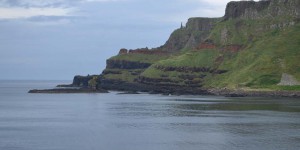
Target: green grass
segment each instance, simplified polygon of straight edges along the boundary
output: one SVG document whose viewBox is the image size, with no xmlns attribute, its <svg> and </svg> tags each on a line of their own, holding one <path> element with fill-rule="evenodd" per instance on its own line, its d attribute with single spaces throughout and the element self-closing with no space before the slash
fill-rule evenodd
<svg viewBox="0 0 300 150">
<path fill-rule="evenodd" d="M 123 55 L 118 55 L 110 58 L 110 59 L 115 60 L 123 60 L 134 61 L 148 63 L 153 63 L 163 59 L 166 59 L 170 56 L 168 55 L 155 55 L 139 54 L 125 54 Z"/>
<path fill-rule="evenodd" d="M 178 56 L 172 57 L 169 59 L 163 60 L 158 62 L 157 65 L 167 66 L 182 67 L 211 67 L 214 65 L 214 61 L 218 56 L 218 51 L 216 50 L 202 50 L 200 51 L 190 51 L 182 55 Z"/>
<path fill-rule="evenodd" d="M 272 86 L 274 87 L 270 87 L 275 90 L 279 90 L 294 91 L 300 91 L 300 86 Z"/>
<path fill-rule="evenodd" d="M 104 75 L 104 78 L 109 79 L 121 80 L 123 81 L 130 82 L 134 82 L 134 79 L 138 77 L 139 73 L 144 71 L 145 70 L 137 69 L 128 70 L 120 69 L 110 69 L 108 70 L 115 71 L 120 72 L 120 74 L 108 74 Z M 133 73 L 137 73 L 138 75 L 133 74 Z M 105 69 L 107 70 L 109 69 Z"/>
<path fill-rule="evenodd" d="M 231 58 L 225 58 L 225 61 L 220 65 L 219 69 L 228 69 L 231 71 L 221 76 L 216 77 L 212 77 L 207 80 L 207 86 L 214 87 L 214 86 L 227 87 L 232 87 L 247 86 L 255 88 L 264 87 L 270 87 L 279 83 L 281 78 L 281 73 L 287 73 L 293 75 L 300 81 L 300 65 L 299 61 L 300 57 L 300 25 L 284 30 L 276 30 L 266 33 L 263 37 L 241 52 Z"/>
</svg>

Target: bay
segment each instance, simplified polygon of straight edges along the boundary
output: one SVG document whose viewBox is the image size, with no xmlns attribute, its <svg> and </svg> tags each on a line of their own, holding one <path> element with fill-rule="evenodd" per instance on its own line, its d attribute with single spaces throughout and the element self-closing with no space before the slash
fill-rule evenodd
<svg viewBox="0 0 300 150">
<path fill-rule="evenodd" d="M 112 91 L 106 94 L 27 94 L 28 90 L 35 89 L 53 88 L 57 84 L 67 83 L 71 81 L 0 81 L 0 150 L 7 150 L 121 150 L 197 150 L 201 149 L 208 150 L 273 150 L 300 149 L 300 100 L 295 98 L 232 98 L 212 96 L 169 96 L 144 94 L 132 95 L 121 95 Z"/>
</svg>

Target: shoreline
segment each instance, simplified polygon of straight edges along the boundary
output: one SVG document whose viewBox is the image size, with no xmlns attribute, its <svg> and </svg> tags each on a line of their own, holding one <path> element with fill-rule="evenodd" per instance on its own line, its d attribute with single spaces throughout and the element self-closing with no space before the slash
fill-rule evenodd
<svg viewBox="0 0 300 150">
<path fill-rule="evenodd" d="M 173 95 L 200 95 L 222 96 L 229 97 L 275 97 L 279 98 L 281 97 L 296 98 L 300 98 L 300 91 L 268 91 L 260 90 L 262 91 L 256 90 L 242 90 L 216 89 L 207 89 L 199 91 L 200 90 L 195 90 L 194 92 L 181 90 L 179 89 L 176 91 L 158 90 L 160 89 L 152 90 L 143 90 L 129 89 L 131 88 L 125 89 L 101 89 L 79 88 L 55 88 L 53 89 L 35 89 L 28 91 L 28 93 L 37 94 L 61 94 L 88 93 L 109 93 L 109 90 L 121 92 L 121 94 L 139 94 L 140 92 L 152 94 Z"/>
<path fill-rule="evenodd" d="M 68 94 L 81 93 L 108 93 L 108 91 L 107 90 L 99 89 L 92 89 L 84 88 L 74 89 L 70 89 L 64 88 L 66 89 L 37 89 L 29 90 L 28 93 L 37 94 L 66 94 L 70 93 Z"/>
</svg>

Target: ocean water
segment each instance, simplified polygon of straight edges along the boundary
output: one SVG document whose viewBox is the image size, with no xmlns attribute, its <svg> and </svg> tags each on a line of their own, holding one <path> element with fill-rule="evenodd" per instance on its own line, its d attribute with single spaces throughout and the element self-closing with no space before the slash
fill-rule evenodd
<svg viewBox="0 0 300 150">
<path fill-rule="evenodd" d="M 300 149 L 300 99 L 286 98 L 231 98 L 211 96 L 168 96 L 143 94 L 135 95 L 119 95 L 117 91 L 106 94 L 28 94 L 27 90 L 36 88 L 40 89 L 53 87 L 57 84 L 65 83 L 61 81 L 0 81 L 0 150 L 242 150 L 295 150 Z"/>
</svg>

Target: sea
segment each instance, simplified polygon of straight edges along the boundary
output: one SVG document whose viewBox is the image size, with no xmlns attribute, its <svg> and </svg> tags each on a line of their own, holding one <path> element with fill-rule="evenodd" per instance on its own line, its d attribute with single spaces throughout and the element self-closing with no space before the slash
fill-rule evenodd
<svg viewBox="0 0 300 150">
<path fill-rule="evenodd" d="M 71 81 L 5 81 L 1 80 L 0 85 L 0 150 L 300 150 L 300 98 L 264 98 L 260 97 L 232 98 L 220 96 L 193 96 L 153 95 L 145 93 L 139 94 L 120 94 L 120 92 L 112 91 L 102 94 L 32 94 L 26 93 L 31 89 L 42 89 L 53 88 L 56 84 L 69 83 Z"/>
</svg>

